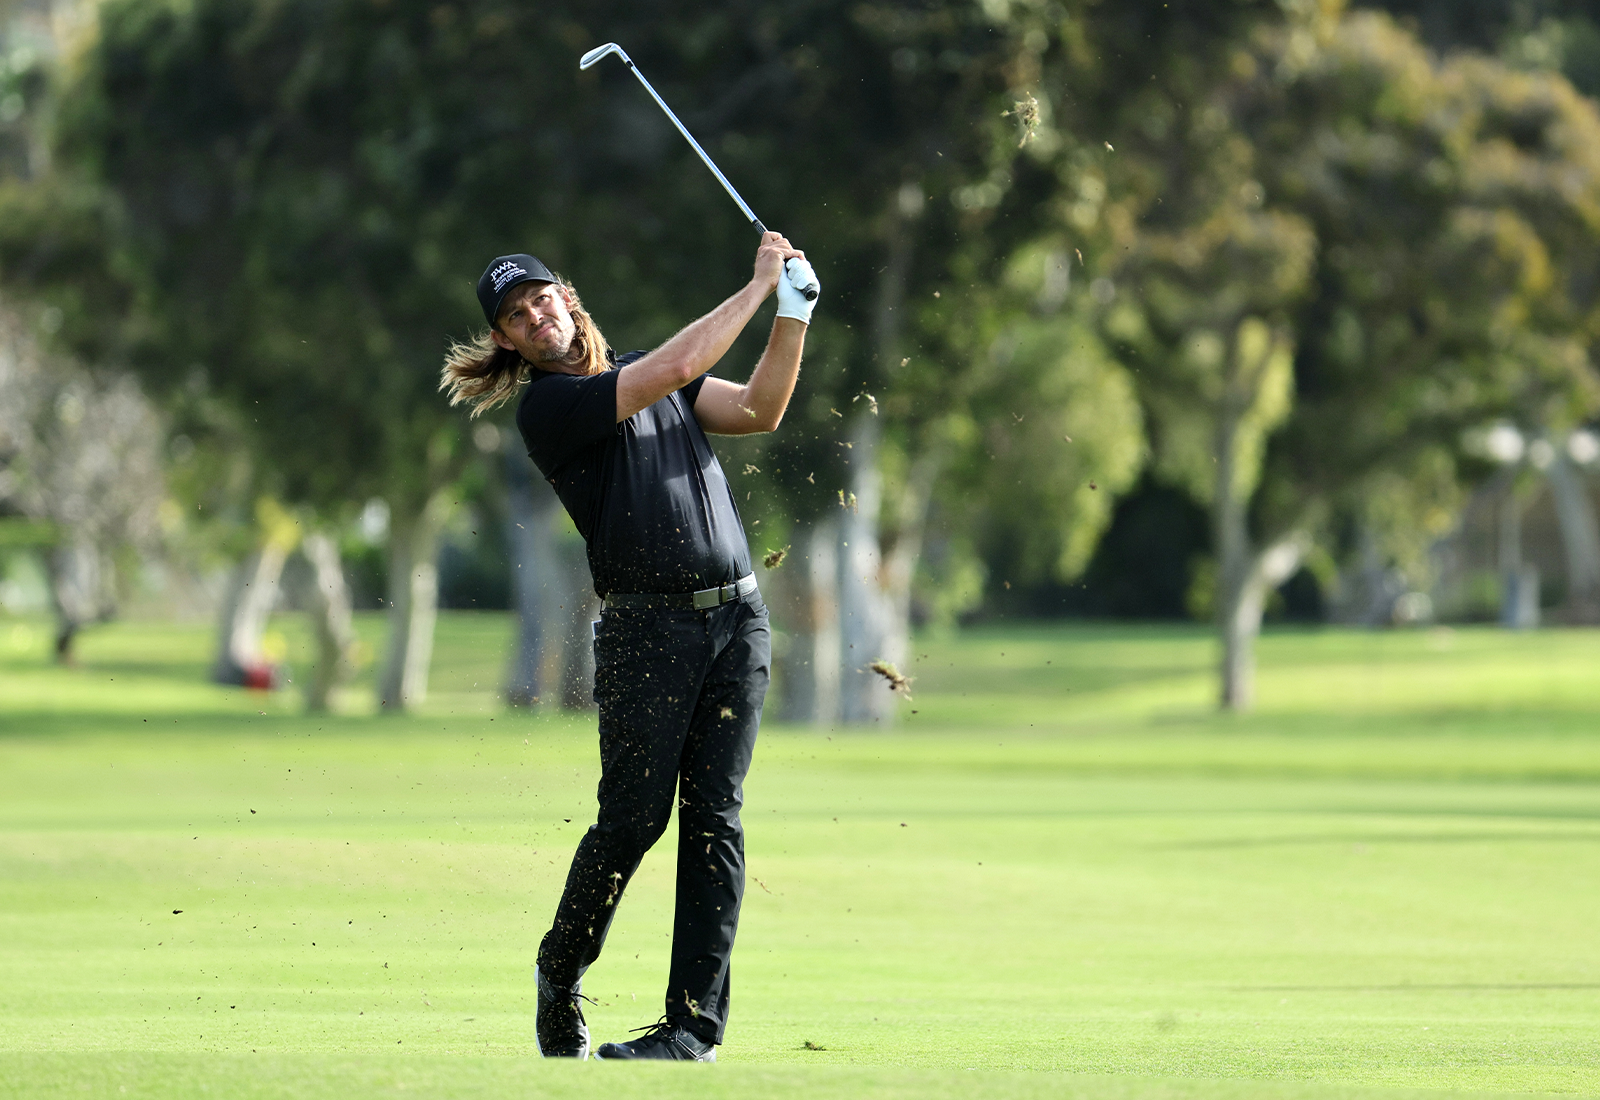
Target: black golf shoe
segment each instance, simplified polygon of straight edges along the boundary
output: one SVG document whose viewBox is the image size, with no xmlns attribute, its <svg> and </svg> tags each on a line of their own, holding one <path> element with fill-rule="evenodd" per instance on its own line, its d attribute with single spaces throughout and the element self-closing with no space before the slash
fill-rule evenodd
<svg viewBox="0 0 1600 1100">
<path fill-rule="evenodd" d="M 626 1042 L 602 1044 L 595 1052 L 595 1058 L 601 1060 L 646 1059 L 716 1062 L 716 1048 L 714 1043 L 706 1041 L 670 1018 L 664 1016 L 661 1021 L 649 1028 L 637 1029 L 646 1032 L 640 1038 Z"/>
<path fill-rule="evenodd" d="M 563 1057 L 587 1059 L 589 1055 L 590 1037 L 581 1009 L 581 981 L 566 990 L 550 982 L 536 966 L 535 971 L 537 994 L 536 1027 L 536 1042 L 540 1054 L 545 1057 Z"/>
</svg>

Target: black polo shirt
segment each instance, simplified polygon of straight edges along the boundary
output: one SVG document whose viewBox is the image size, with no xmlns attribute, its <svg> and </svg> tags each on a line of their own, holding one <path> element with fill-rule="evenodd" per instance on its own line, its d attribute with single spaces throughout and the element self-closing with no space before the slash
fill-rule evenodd
<svg viewBox="0 0 1600 1100">
<path fill-rule="evenodd" d="M 515 417 L 531 459 L 553 487 L 584 538 L 597 594 L 689 592 L 731 582 L 751 572 L 749 549 L 732 491 L 693 409 L 703 376 L 618 424 L 616 400 L 618 369 L 645 354 L 637 351 L 618 357 L 612 370 L 583 377 L 533 369 Z"/>
</svg>

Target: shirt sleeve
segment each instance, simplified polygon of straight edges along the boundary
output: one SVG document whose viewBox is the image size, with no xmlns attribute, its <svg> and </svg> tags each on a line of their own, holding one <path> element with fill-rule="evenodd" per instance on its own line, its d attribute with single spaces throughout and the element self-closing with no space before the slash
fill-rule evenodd
<svg viewBox="0 0 1600 1100">
<path fill-rule="evenodd" d="M 581 376 L 558 374 L 548 375 L 533 385 L 518 410 L 517 423 L 531 458 L 547 478 L 582 450 L 604 439 L 616 431 L 616 391 L 618 371 L 610 370 L 595 375 Z"/>
<path fill-rule="evenodd" d="M 685 385 L 681 391 L 684 395 L 690 409 L 693 410 L 697 398 L 707 376 L 703 373 Z"/>
<path fill-rule="evenodd" d="M 699 375 L 680 389 L 691 412 L 705 379 L 709 375 Z M 644 351 L 632 351 L 615 357 L 615 364 L 619 369 L 644 357 L 648 353 Z"/>
</svg>

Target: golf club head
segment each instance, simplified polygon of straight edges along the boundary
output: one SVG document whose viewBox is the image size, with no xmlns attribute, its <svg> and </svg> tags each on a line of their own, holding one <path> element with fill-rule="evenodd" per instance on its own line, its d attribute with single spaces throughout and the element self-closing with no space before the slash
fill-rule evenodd
<svg viewBox="0 0 1600 1100">
<path fill-rule="evenodd" d="M 626 62 L 631 62 L 624 50 L 617 44 L 613 42 L 591 49 L 582 56 L 579 64 L 580 70 L 587 70 L 608 55 L 617 54 Z"/>
</svg>

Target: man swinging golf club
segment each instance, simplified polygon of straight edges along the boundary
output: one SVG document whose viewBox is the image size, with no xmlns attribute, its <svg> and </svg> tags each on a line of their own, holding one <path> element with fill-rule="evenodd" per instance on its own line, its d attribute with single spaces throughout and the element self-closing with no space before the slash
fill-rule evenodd
<svg viewBox="0 0 1600 1100">
<path fill-rule="evenodd" d="M 553 923 L 538 950 L 536 1038 L 542 1055 L 587 1058 L 590 1040 L 580 1005 L 580 978 L 598 956 L 623 891 L 643 856 L 665 830 L 676 797 L 679 822 L 675 919 L 664 1017 L 637 1040 L 600 1045 L 596 1058 L 714 1061 L 729 1011 L 729 962 L 743 893 L 742 780 L 749 766 L 769 678 L 770 632 L 736 503 L 706 435 L 768 432 L 777 428 L 793 391 L 817 288 L 803 255 L 778 233 L 763 232 L 749 284 L 653 351 L 614 356 L 572 287 L 529 254 L 496 258 L 477 284 L 489 333 L 449 352 L 440 387 L 481 413 L 522 391 L 516 419 L 531 458 L 556 491 L 586 541 L 593 580 L 605 604 L 594 634 L 601 762 L 598 817 L 578 846 Z M 707 375 L 774 289 L 779 307 L 765 351 L 744 385 Z M 805 271 L 808 299 L 784 265 Z"/>
</svg>

